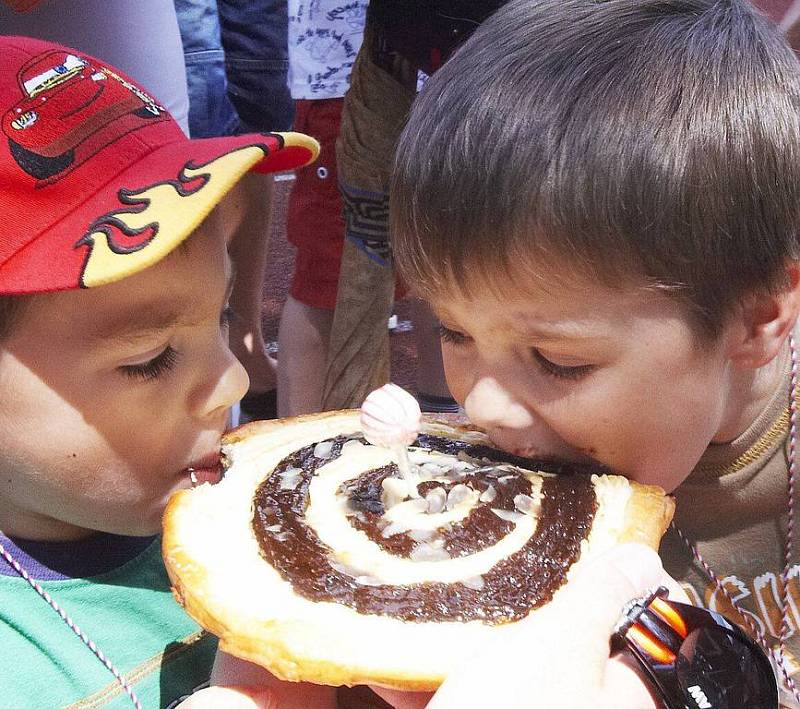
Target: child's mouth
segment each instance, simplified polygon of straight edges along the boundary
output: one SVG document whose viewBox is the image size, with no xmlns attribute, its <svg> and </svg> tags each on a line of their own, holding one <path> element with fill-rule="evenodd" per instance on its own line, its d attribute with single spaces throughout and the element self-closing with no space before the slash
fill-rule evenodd
<svg viewBox="0 0 800 709">
<path fill-rule="evenodd" d="M 213 454 L 200 459 L 194 462 L 183 471 L 190 479 L 192 486 L 196 486 L 205 483 L 215 484 L 221 479 L 223 470 L 220 459 L 219 454 Z"/>
</svg>

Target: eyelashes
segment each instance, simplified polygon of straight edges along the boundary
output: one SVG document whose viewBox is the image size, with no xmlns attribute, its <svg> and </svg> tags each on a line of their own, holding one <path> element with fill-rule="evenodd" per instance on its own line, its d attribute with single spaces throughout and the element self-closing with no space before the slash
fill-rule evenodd
<svg viewBox="0 0 800 709">
<path fill-rule="evenodd" d="M 120 368 L 126 375 L 133 379 L 141 381 L 151 381 L 160 377 L 172 370 L 179 360 L 179 353 L 172 346 L 168 345 L 164 350 L 155 357 L 148 361 L 143 363 L 132 365 L 125 365 Z"/>
<path fill-rule="evenodd" d="M 549 360 L 545 357 L 536 349 L 532 349 L 531 352 L 534 358 L 542 370 L 546 373 L 557 378 L 571 380 L 579 380 L 588 374 L 594 369 L 594 365 L 589 364 L 572 366 L 559 365 Z"/>
<path fill-rule="evenodd" d="M 452 330 L 440 324 L 438 327 L 439 335 L 441 340 L 450 344 L 459 345 L 465 344 L 472 339 L 462 333 Z"/>
<path fill-rule="evenodd" d="M 121 366 L 120 369 L 126 376 L 139 381 L 147 382 L 155 380 L 167 374 L 174 369 L 180 358 L 180 353 L 169 344 L 160 353 L 153 358 L 143 363 Z M 224 331 L 239 316 L 228 304 L 220 314 L 220 326 Z"/>
<path fill-rule="evenodd" d="M 530 352 L 539 369 L 545 374 L 558 379 L 571 380 L 579 380 L 593 371 L 596 366 L 589 364 L 570 366 L 557 364 L 548 359 L 537 349 L 531 348 Z M 472 338 L 460 332 L 448 328 L 440 324 L 438 330 L 442 341 L 455 346 L 465 345 L 471 342 Z"/>
</svg>

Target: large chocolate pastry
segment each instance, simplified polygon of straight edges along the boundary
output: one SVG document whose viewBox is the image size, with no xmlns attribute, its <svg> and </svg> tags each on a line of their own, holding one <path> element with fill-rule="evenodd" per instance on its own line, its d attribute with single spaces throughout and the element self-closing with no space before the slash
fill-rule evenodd
<svg viewBox="0 0 800 709">
<path fill-rule="evenodd" d="M 222 445 L 228 469 L 222 482 L 176 493 L 164 516 L 164 556 L 177 598 L 201 625 L 219 636 L 222 649 L 262 665 L 280 677 L 335 685 L 369 683 L 408 689 L 435 689 L 464 654 L 550 601 L 576 567 L 595 554 L 623 541 L 640 541 L 656 547 L 672 516 L 673 504 L 659 488 L 638 485 L 620 477 L 516 458 L 493 448 L 481 432 L 428 421 L 410 451 L 413 485 L 401 477 L 390 450 L 368 444 L 359 432 L 358 412 L 338 412 L 247 425 L 229 433 Z"/>
</svg>

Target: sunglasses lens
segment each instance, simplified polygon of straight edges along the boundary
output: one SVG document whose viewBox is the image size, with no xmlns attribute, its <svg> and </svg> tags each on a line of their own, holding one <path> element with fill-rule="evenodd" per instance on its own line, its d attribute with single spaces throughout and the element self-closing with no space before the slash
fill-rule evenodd
<svg viewBox="0 0 800 709">
<path fill-rule="evenodd" d="M 760 647 L 742 634 L 722 627 L 709 625 L 692 630 L 681 645 L 676 661 L 675 672 L 681 690 L 687 702 L 685 706 L 720 709 L 776 709 L 778 705 L 777 686 L 771 666 Z"/>
</svg>

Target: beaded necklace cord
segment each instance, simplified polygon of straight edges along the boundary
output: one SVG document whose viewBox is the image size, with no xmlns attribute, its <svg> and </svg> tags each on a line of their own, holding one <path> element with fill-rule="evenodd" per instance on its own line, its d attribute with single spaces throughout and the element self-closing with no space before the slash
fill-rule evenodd
<svg viewBox="0 0 800 709">
<path fill-rule="evenodd" d="M 784 545 L 784 566 L 781 573 L 782 588 L 780 637 L 777 649 L 771 646 L 761 629 L 749 615 L 741 609 L 738 603 L 721 582 L 718 576 L 702 556 L 696 547 L 673 522 L 671 527 L 683 542 L 709 579 L 735 610 L 736 609 L 754 638 L 778 667 L 785 684 L 799 704 L 800 702 L 800 690 L 789 673 L 785 656 L 785 647 L 789 632 L 788 613 L 789 603 L 789 573 L 792 563 L 792 541 L 794 533 L 794 507 L 796 471 L 797 436 L 798 357 L 793 336 L 790 334 L 788 340 L 791 359 L 789 405 L 789 422 L 787 496 L 787 524 Z"/>
<path fill-rule="evenodd" d="M 131 686 L 120 672 L 99 648 L 58 604 L 47 591 L 38 584 L 16 560 L 0 542 L 0 554 L 7 562 L 39 595 L 59 616 L 66 624 L 92 652 L 105 667 L 109 670 L 128 696 L 136 709 L 142 709 L 142 705 Z"/>
<path fill-rule="evenodd" d="M 99 648 L 58 604 L 47 591 L 38 584 L 16 560 L 0 542 L 0 554 L 6 561 L 38 594 L 59 616 L 92 652 L 105 667 L 109 670 L 128 696 L 136 709 L 142 709 L 142 706 L 134 690 L 122 674 Z M 192 487 L 198 484 L 196 473 L 192 467 L 188 471 Z"/>
</svg>

